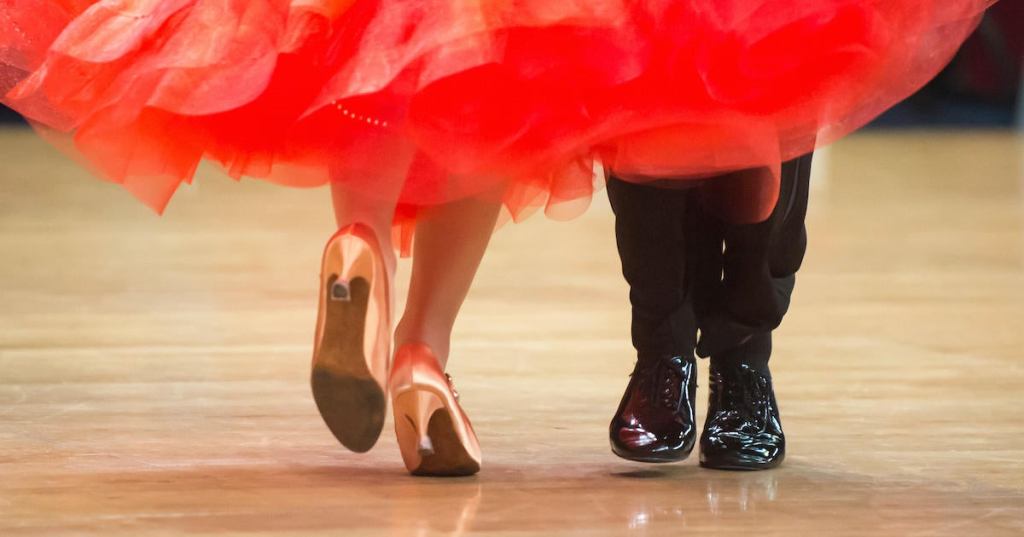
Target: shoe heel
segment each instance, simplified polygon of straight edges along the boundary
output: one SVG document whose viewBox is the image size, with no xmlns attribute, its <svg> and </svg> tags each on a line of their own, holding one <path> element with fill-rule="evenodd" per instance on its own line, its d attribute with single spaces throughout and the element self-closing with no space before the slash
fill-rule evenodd
<svg viewBox="0 0 1024 537">
<path fill-rule="evenodd" d="M 396 424 L 396 434 L 404 456 L 414 452 L 407 447 L 415 446 L 415 453 L 419 460 L 406 460 L 407 465 L 417 467 L 422 459 L 435 455 L 436 451 L 429 433 L 429 424 L 435 412 L 444 412 L 444 406 L 440 398 L 428 391 L 412 389 L 396 396 L 393 401 Z"/>
<path fill-rule="evenodd" d="M 411 474 L 425 476 L 466 476 L 479 472 L 481 460 L 479 444 L 472 426 L 460 407 L 445 375 L 440 369 L 434 356 L 424 345 L 402 347 L 397 355 L 390 382 L 395 429 L 404 464 Z"/>
</svg>

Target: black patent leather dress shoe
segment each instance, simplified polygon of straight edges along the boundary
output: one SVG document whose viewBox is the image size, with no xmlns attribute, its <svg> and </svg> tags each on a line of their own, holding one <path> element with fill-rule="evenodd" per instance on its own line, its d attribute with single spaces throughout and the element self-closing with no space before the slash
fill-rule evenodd
<svg viewBox="0 0 1024 537">
<path fill-rule="evenodd" d="M 688 457 L 695 444 L 696 434 L 694 401 L 696 396 L 696 362 L 694 357 L 659 355 L 640 355 L 616 414 L 610 425 L 610 439 L 612 451 L 620 457 L 634 461 L 659 463 L 680 461 Z"/>
<path fill-rule="evenodd" d="M 709 405 L 705 427 L 700 440 L 700 465 L 707 468 L 727 470 L 759 470 L 772 468 L 780 465 L 785 456 L 785 441 L 771 379 L 748 365 L 736 363 L 724 365 L 712 363 L 710 370 L 710 390 Z"/>
</svg>

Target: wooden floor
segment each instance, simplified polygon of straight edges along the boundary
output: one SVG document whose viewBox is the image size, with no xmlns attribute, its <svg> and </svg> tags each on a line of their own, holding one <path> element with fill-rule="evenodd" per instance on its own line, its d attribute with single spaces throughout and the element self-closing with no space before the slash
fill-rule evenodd
<svg viewBox="0 0 1024 537">
<path fill-rule="evenodd" d="M 450 481 L 406 476 L 389 426 L 377 449 L 361 457 L 342 450 L 319 420 L 307 386 L 319 251 L 332 229 L 329 203 L 324 190 L 300 191 L 212 178 L 180 195 L 160 219 L 114 186 L 95 181 L 24 131 L 5 130 L 0 139 L 0 536 L 297 535 L 741 535 L 1020 536 L 1024 528 L 1024 140 L 1000 133 L 860 135 L 840 144 L 819 158 L 809 217 L 811 246 L 790 316 L 777 336 L 773 367 L 790 448 L 785 466 L 763 474 L 704 471 L 693 462 L 654 467 L 619 460 L 609 452 L 605 430 L 632 367 L 626 290 L 619 276 L 607 201 L 599 197 L 589 215 L 566 224 L 536 219 L 499 231 L 456 332 L 451 369 L 484 447 L 485 465 L 480 476 Z"/>
</svg>

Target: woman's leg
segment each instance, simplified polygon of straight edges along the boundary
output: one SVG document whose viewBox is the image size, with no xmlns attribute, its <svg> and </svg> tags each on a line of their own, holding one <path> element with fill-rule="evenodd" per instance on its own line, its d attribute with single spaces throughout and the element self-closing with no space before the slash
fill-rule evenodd
<svg viewBox="0 0 1024 537">
<path fill-rule="evenodd" d="M 367 195 L 361 191 L 347 187 L 344 183 L 335 181 L 331 185 L 332 200 L 338 230 L 353 224 L 363 224 L 372 230 L 380 247 L 380 252 L 389 277 L 393 277 L 396 265 L 396 260 L 391 241 L 391 228 L 396 204 L 395 200 L 387 200 Z"/>
<path fill-rule="evenodd" d="M 457 401 L 458 397 L 443 372 L 448 358 L 452 327 L 469 290 L 493 230 L 500 203 L 469 199 L 440 206 L 421 213 L 414 240 L 414 258 L 406 310 L 395 332 L 396 354 L 392 368 L 390 386 L 396 434 L 403 460 L 408 470 L 415 475 L 450 476 L 470 475 L 479 471 L 482 458 L 479 443 L 467 416 Z"/>
<path fill-rule="evenodd" d="M 423 343 L 432 349 L 443 369 L 448 359 L 451 333 L 457 316 L 470 288 L 493 231 L 500 207 L 500 202 L 473 198 L 446 204 L 424 211 L 418 223 L 414 240 L 414 257 L 408 297 L 404 314 L 396 329 L 395 342 L 398 348 L 407 343 Z"/>
<path fill-rule="evenodd" d="M 391 230 L 395 211 L 413 155 L 411 149 L 395 143 L 387 144 L 380 142 L 381 146 L 387 148 L 387 165 L 375 165 L 372 178 L 349 168 L 333 170 L 331 186 L 332 199 L 338 230 L 353 224 L 363 224 L 372 230 L 378 242 L 389 279 L 393 277 L 396 264 L 395 254 L 391 242 Z M 366 187 L 368 181 L 372 181 L 372 188 Z M 357 183 L 363 186 L 354 187 Z"/>
<path fill-rule="evenodd" d="M 391 227 L 395 204 L 405 176 L 405 165 L 386 170 L 381 169 L 371 178 L 341 168 L 332 173 L 332 195 L 339 232 L 332 235 L 325 246 L 320 268 L 321 280 L 311 379 L 314 400 L 328 428 L 345 447 L 357 452 L 365 452 L 375 444 L 384 425 L 387 406 L 387 387 L 392 335 L 392 298 L 391 282 L 395 264 L 394 254 L 390 245 Z"/>
</svg>

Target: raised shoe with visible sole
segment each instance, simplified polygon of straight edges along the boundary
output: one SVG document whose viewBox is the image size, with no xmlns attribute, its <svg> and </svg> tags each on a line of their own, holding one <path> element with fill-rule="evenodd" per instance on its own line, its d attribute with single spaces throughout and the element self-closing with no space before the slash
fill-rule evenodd
<svg viewBox="0 0 1024 537">
<path fill-rule="evenodd" d="M 390 351 L 390 311 L 388 277 L 378 244 L 372 232 L 365 226 L 356 224 L 339 230 L 327 243 L 323 254 L 318 316 L 312 366 L 311 383 L 314 400 L 325 423 L 342 445 L 355 452 L 366 452 L 374 446 L 383 428 L 387 404 L 386 384 Z"/>
</svg>

